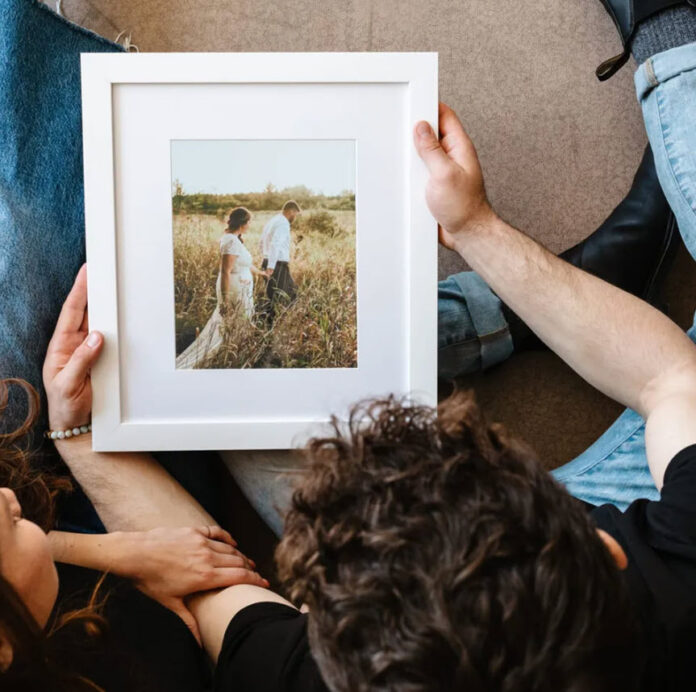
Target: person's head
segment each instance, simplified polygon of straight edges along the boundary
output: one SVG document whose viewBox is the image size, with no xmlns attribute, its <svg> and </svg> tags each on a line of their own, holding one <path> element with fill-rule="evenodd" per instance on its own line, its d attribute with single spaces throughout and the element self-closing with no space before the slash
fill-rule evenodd
<svg viewBox="0 0 696 692">
<path fill-rule="evenodd" d="M 22 508 L 14 492 L 10 488 L 4 487 L 0 489 L 0 575 L 16 592 L 40 627 L 45 627 L 56 600 L 58 588 L 58 578 L 46 532 L 34 523 L 22 516 Z"/>
<path fill-rule="evenodd" d="M 297 216 L 301 213 L 301 209 L 298 203 L 293 200 L 289 200 L 283 205 L 282 212 L 283 214 L 292 225 Z"/>
<path fill-rule="evenodd" d="M 230 232 L 240 234 L 244 233 L 247 229 L 252 217 L 251 213 L 246 207 L 236 207 L 229 214 L 227 226 Z"/>
<path fill-rule="evenodd" d="M 53 520 L 54 498 L 57 493 L 68 488 L 71 484 L 34 468 L 29 447 L 29 434 L 38 417 L 39 398 L 35 389 L 24 380 L 14 379 L 0 380 L 0 418 L 9 404 L 9 385 L 15 385 L 26 392 L 28 404 L 27 418 L 17 429 L 0 435 L 0 535 L 0 689 L 33 691 L 44 690 L 74 692 L 100 689 L 87 680 L 66 670 L 56 663 L 59 658 L 53 650 L 51 640 L 44 632 L 54 607 L 58 591 L 58 577 L 44 528 L 48 530 Z M 85 611 L 84 621 L 96 625 L 102 618 Z M 76 623 L 81 614 L 70 613 Z M 41 524 L 43 528 L 26 518 L 31 517 Z"/>
<path fill-rule="evenodd" d="M 310 647 L 326 683 L 333 692 L 405 690 L 409 692 L 484 691 L 585 692 L 632 688 L 632 675 L 637 671 L 636 650 L 637 632 L 620 568 L 626 560 L 616 542 L 609 549 L 583 508 L 544 470 L 528 449 L 510 438 L 502 427 L 486 425 L 471 397 L 460 393 L 435 409 L 403 405 L 392 399 L 356 407 L 346 427 L 335 422 L 333 436 L 311 441 L 307 448 L 309 471 L 294 495 L 283 539 L 277 551 L 278 571 L 294 602 L 307 604 Z"/>
</svg>

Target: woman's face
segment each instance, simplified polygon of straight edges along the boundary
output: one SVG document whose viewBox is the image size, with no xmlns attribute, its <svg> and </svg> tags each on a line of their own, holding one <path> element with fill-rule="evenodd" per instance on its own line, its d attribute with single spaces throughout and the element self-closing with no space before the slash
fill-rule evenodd
<svg viewBox="0 0 696 692">
<path fill-rule="evenodd" d="M 0 573 L 11 584 L 40 626 L 45 626 L 55 603 L 58 590 L 58 578 L 47 536 L 37 525 L 21 517 L 21 507 L 13 491 L 8 488 L 0 488 Z"/>
</svg>

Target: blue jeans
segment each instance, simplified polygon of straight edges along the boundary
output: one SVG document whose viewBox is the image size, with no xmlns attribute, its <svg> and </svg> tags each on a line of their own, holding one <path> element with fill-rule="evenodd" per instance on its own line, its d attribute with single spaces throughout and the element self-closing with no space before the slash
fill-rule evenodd
<svg viewBox="0 0 696 692">
<path fill-rule="evenodd" d="M 635 76 L 636 87 L 662 188 L 674 212 L 687 247 L 696 259 L 696 44 L 679 47 L 654 56 L 640 66 Z M 475 272 L 463 272 L 440 282 L 438 296 L 438 370 L 441 377 L 447 378 L 488 368 L 508 358 L 513 353 L 513 345 L 500 300 Z M 649 471 L 645 448 L 645 422 L 636 412 L 627 409 L 593 445 L 578 457 L 551 473 L 576 497 L 594 505 L 610 503 L 624 509 L 637 498 L 657 499 L 659 495 Z M 221 452 L 223 457 L 239 485 L 277 534 L 282 531 L 282 512 L 290 503 L 291 483 L 280 479 L 297 478 L 299 467 L 288 453 L 260 454 Z M 689 335 L 696 342 L 696 318 Z"/>
<path fill-rule="evenodd" d="M 120 52 L 124 48 L 65 20 L 38 0 L 0 0 L 0 301 L 0 376 L 25 378 L 43 394 L 41 370 L 47 346 L 63 302 L 85 257 L 84 230 L 80 77 L 80 52 Z M 219 458 L 213 453 L 187 453 L 171 452 L 158 454 L 159 460 L 214 516 L 220 512 Z M 58 529 L 81 531 L 100 531 L 104 530 L 91 504 L 79 490 L 60 504 Z M 0 414 L 0 431 L 14 430 L 26 415 L 26 404 L 13 388 L 9 407 Z M 42 411 L 35 429 L 39 434 L 46 425 L 46 403 L 42 395 Z"/>
<path fill-rule="evenodd" d="M 652 57 L 639 67 L 635 75 L 636 88 L 661 185 L 676 218 L 688 250 L 696 259 L 696 43 L 678 47 Z M 474 372 L 500 362 L 512 352 L 511 340 L 500 302 L 479 276 L 470 271 L 450 277 L 439 285 L 439 371 L 444 377 Z M 573 461 L 552 472 L 577 497 L 592 504 L 612 503 L 623 509 L 634 500 L 640 498 L 657 499 L 658 493 L 648 469 L 644 441 L 645 423 L 637 413 L 627 409 L 593 445 Z M 688 335 L 696 342 L 696 317 Z"/>
</svg>

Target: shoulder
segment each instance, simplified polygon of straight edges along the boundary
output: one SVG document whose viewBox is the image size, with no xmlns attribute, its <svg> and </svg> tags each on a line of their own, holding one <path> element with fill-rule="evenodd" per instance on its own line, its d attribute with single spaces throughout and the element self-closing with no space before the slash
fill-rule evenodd
<svg viewBox="0 0 696 692">
<path fill-rule="evenodd" d="M 328 692 L 309 648 L 307 633 L 307 616 L 293 608 L 279 603 L 265 602 L 251 605 L 238 612 L 230 622 L 226 632 L 216 668 L 214 690 L 219 691 L 235 689 L 254 690 L 281 689 L 291 692 Z"/>
<path fill-rule="evenodd" d="M 228 254 L 237 254 L 238 251 L 241 244 L 237 236 L 232 233 L 225 233 L 220 240 L 220 250 Z"/>
<path fill-rule="evenodd" d="M 646 503 L 646 518 L 652 534 L 656 537 L 657 547 L 664 550 L 686 554 L 696 563 L 696 445 L 690 445 L 674 456 L 667 467 L 659 501 Z"/>
<path fill-rule="evenodd" d="M 649 554 L 660 560 L 668 558 L 672 567 L 678 564 L 689 564 L 696 570 L 696 445 L 691 445 L 674 456 L 666 469 L 664 483 L 659 500 L 638 499 L 631 503 L 624 513 L 611 505 L 603 505 L 593 510 L 592 515 L 598 527 L 605 530 L 617 539 L 628 552 Z"/>
<path fill-rule="evenodd" d="M 279 219 L 275 225 L 275 230 L 280 232 L 277 234 L 279 240 L 285 237 L 290 231 L 290 225 L 288 221 L 284 216 L 280 215 Z"/>
</svg>

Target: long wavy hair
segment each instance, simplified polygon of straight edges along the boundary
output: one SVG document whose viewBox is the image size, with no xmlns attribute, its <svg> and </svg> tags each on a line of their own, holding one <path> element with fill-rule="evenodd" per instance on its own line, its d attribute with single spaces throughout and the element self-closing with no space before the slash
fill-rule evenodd
<svg viewBox="0 0 696 692">
<path fill-rule="evenodd" d="M 0 631 L 12 649 L 12 662 L 4 669 L 0 668 L 0 689 L 15 692 L 94 692 L 102 689 L 77 673 L 65 669 L 60 663 L 61 656 L 54 643 L 56 634 L 61 633 L 61 650 L 70 641 L 77 643 L 80 637 L 95 635 L 101 632 L 105 623 L 99 614 L 98 593 L 100 581 L 85 608 L 54 617 L 48 633 L 42 630 L 10 583 L 0 573 Z M 32 463 L 38 452 L 30 448 L 30 433 L 39 415 L 40 399 L 35 389 L 26 381 L 15 378 L 0 379 L 0 419 L 8 406 L 10 385 L 18 386 L 25 394 L 28 402 L 26 419 L 14 430 L 0 435 L 0 487 L 9 487 L 15 492 L 22 506 L 23 514 L 47 531 L 52 528 L 55 515 L 55 501 L 58 494 L 70 490 L 72 484 L 68 479 Z M 0 544 L 0 567 L 2 562 L 2 548 Z"/>
<path fill-rule="evenodd" d="M 623 579 L 585 510 L 541 466 L 529 449 L 509 436 L 501 426 L 487 424 L 470 394 L 459 393 L 435 408 L 405 405 L 393 398 L 356 407 L 347 426 L 335 421 L 332 435 L 311 441 L 308 447 L 308 472 L 294 495 L 283 538 L 276 553 L 280 576 L 295 604 L 307 604 L 310 647 L 324 679 L 332 692 L 521 692 L 602 692 L 634 689 L 641 662 L 636 626 Z"/>
</svg>

